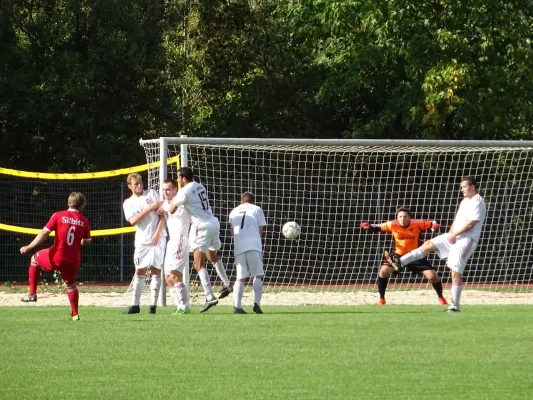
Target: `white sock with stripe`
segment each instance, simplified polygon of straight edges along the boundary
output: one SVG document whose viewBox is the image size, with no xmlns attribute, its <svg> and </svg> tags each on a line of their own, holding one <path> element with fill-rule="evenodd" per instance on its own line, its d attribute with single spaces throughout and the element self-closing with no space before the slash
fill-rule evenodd
<svg viewBox="0 0 533 400">
<path fill-rule="evenodd" d="M 180 282 L 174 285 L 174 291 L 176 304 L 178 309 L 185 309 L 188 305 L 188 290 L 184 283 Z"/>
<path fill-rule="evenodd" d="M 424 258 L 424 254 L 421 250 L 417 249 L 414 250 L 406 254 L 400 258 L 400 261 L 402 265 L 403 266 L 407 265 L 417 260 Z"/>
<path fill-rule="evenodd" d="M 160 290 L 161 284 L 161 275 L 152 275 L 150 286 L 151 292 L 151 301 L 150 305 L 154 306 L 157 305 L 157 302 Z"/>
</svg>

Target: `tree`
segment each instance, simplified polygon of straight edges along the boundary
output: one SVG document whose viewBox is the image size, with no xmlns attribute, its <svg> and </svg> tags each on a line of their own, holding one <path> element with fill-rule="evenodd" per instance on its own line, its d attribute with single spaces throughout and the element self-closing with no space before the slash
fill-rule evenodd
<svg viewBox="0 0 533 400">
<path fill-rule="evenodd" d="M 302 0 L 295 3 L 294 12 L 299 31 L 308 35 L 309 41 L 315 43 L 316 61 L 326 68 L 326 76 L 318 95 L 323 105 L 334 103 L 347 106 L 338 108 L 342 119 L 351 114 L 351 121 L 345 130 L 351 137 L 418 137 L 448 139 L 494 139 L 531 137 L 527 127 L 532 115 L 531 95 L 532 91 L 531 44 L 533 21 L 531 4 L 525 1 L 513 2 L 494 0 L 481 3 L 474 1 L 416 1 L 382 0 L 371 2 L 360 0 L 331 1 L 319 0 Z"/>
<path fill-rule="evenodd" d="M 166 18 L 170 18 L 163 3 L 146 0 L 135 2 L 124 0 L 74 0 L 59 2 L 51 0 L 23 2 L 6 1 L 2 11 L 2 35 L 1 44 L 3 52 L 0 82 L 0 120 L 2 135 L 7 145 L 0 149 L 3 165 L 37 170 L 72 171 L 113 168 L 145 159 L 137 141 L 142 137 L 163 135 L 179 123 L 179 115 L 173 105 L 172 92 L 165 74 L 167 62 L 163 39 Z"/>
<path fill-rule="evenodd" d="M 323 68 L 313 63 L 312 49 L 301 36 L 292 32 L 292 22 L 287 4 L 278 1 L 218 0 L 199 0 L 196 4 L 197 25 L 194 38 L 196 59 L 196 75 L 201 83 L 204 102 L 202 110 L 203 117 L 197 119 L 200 123 L 194 127 L 197 134 L 222 136 L 279 137 L 342 137 L 338 122 L 333 117 L 333 112 L 328 105 L 317 104 L 314 97 L 324 76 Z"/>
</svg>

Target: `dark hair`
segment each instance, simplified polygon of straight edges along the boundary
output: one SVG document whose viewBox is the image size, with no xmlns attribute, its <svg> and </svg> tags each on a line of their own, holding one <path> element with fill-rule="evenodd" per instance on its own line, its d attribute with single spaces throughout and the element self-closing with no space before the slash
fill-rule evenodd
<svg viewBox="0 0 533 400">
<path fill-rule="evenodd" d="M 397 208 L 396 213 L 396 218 L 400 212 L 405 212 L 407 213 L 409 217 L 411 217 L 411 213 L 410 209 L 404 206 L 401 206 Z"/>
<path fill-rule="evenodd" d="M 466 181 L 467 181 L 469 185 L 473 185 L 477 191 L 477 186 L 478 184 L 476 180 L 473 176 L 464 176 L 461 178 L 461 182 Z"/>
<path fill-rule="evenodd" d="M 246 191 L 248 192 L 244 192 L 241 197 L 241 202 L 245 202 L 253 204 L 255 204 L 255 196 L 252 192 Z"/>
<path fill-rule="evenodd" d="M 177 183 L 175 179 L 169 178 L 164 180 L 164 183 L 171 183 L 174 188 L 178 187 L 177 186 Z"/>
<path fill-rule="evenodd" d="M 189 167 L 181 167 L 178 171 L 178 175 L 187 179 L 187 181 L 192 182 L 194 179 L 194 175 L 192 169 Z"/>
</svg>

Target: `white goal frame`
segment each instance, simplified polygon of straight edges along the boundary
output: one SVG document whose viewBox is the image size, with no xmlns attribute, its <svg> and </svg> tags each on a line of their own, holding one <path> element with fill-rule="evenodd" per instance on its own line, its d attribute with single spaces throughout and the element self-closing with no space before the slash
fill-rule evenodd
<svg viewBox="0 0 533 400">
<path fill-rule="evenodd" d="M 358 229 L 361 221 L 377 223 L 393 219 L 396 207 L 402 205 L 411 206 L 416 219 L 438 220 L 442 226 L 440 234 L 449 229 L 460 200 L 459 187 L 461 175 L 473 175 L 479 179 L 479 191 L 487 202 L 488 214 L 479 245 L 465 271 L 466 290 L 479 292 L 490 297 L 495 293 L 518 294 L 533 300 L 533 279 L 531 269 L 533 236 L 533 141 L 490 141 L 335 139 L 274 139 L 240 138 L 163 137 L 158 139 L 139 141 L 146 151 L 149 164 L 156 160 L 161 162 L 158 169 L 149 169 L 149 186 L 159 190 L 167 176 L 174 177 L 178 166 L 168 166 L 165 161 L 171 156 L 180 155 L 180 166 L 191 166 L 199 180 L 206 186 L 215 214 L 221 221 L 222 256 L 231 280 L 235 278 L 231 240 L 225 230 L 228 212 L 237 205 L 242 191 L 258 189 L 257 201 L 265 210 L 267 221 L 267 234 L 265 238 L 265 292 L 277 295 L 283 292 L 318 293 L 358 297 L 369 291 L 373 297 L 367 303 L 375 303 L 377 292 L 375 282 L 383 251 L 391 249 L 391 235 L 382 233 L 368 234 Z M 404 273 L 390 280 L 388 292 L 419 292 L 415 289 L 431 291 L 431 284 L 425 279 Z M 292 218 L 302 225 L 302 237 L 297 241 L 287 241 L 281 237 L 281 226 Z M 325 203 L 333 192 L 321 192 L 321 176 L 339 181 L 337 200 L 344 202 L 343 207 Z M 277 185 L 287 188 L 282 202 L 264 207 L 263 203 L 272 201 L 266 190 Z M 445 262 L 430 256 L 447 289 L 451 281 Z M 269 168 L 279 173 L 285 169 L 291 169 L 286 174 L 266 183 Z M 327 224 L 328 218 L 344 225 L 341 231 Z M 292 202 L 305 202 L 305 195 L 311 200 L 296 211 Z M 338 252 L 347 252 L 346 257 L 332 255 L 330 246 L 335 246 Z M 263 156 L 262 163 L 252 156 L 254 152 Z M 322 257 L 306 257 L 310 253 L 324 253 Z M 495 173 L 495 183 L 484 173 Z M 306 296 L 297 303 L 312 303 Z M 328 206 L 338 208 L 328 216 Z M 346 170 L 331 170 L 337 166 L 350 168 Z M 324 210 L 323 214 L 315 214 L 313 208 Z M 437 188 L 433 194 L 430 187 L 433 181 Z M 423 240 L 438 234 L 426 233 Z M 327 280 L 333 273 L 335 281 Z M 212 160 L 221 160 L 221 165 Z"/>
</svg>

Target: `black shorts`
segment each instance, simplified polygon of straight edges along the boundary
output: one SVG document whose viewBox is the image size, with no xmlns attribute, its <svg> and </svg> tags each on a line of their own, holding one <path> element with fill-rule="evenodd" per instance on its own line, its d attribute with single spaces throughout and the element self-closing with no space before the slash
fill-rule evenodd
<svg viewBox="0 0 533 400">
<path fill-rule="evenodd" d="M 435 270 L 435 269 L 431 264 L 427 258 L 423 258 L 418 260 L 417 260 L 405 266 L 405 270 L 411 271 L 413 274 L 421 273 L 424 271 L 431 270 Z M 382 264 L 393 268 L 391 264 L 386 261 Z"/>
</svg>

